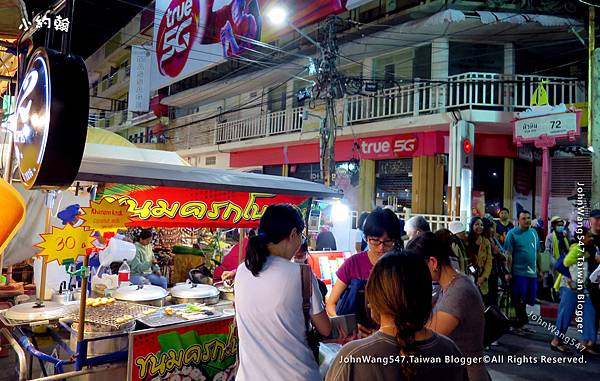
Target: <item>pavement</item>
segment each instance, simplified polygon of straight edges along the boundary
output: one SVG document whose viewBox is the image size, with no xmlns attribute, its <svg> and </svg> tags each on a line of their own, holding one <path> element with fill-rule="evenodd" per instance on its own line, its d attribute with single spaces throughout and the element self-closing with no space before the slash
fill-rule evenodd
<svg viewBox="0 0 600 381">
<path fill-rule="evenodd" d="M 484 353 L 489 361 L 495 361 L 495 363 L 488 362 L 486 366 L 493 381 L 519 381 L 523 380 L 546 381 L 577 381 L 600 380 L 600 358 L 581 357 L 577 352 L 576 348 L 572 347 L 572 355 L 568 356 L 551 351 L 549 344 L 553 336 L 548 329 L 539 324 L 543 322 L 554 323 L 553 319 L 545 318 L 541 319 L 526 326 L 534 332 L 521 335 L 509 333 L 500 338 L 498 346 L 493 346 Z M 16 380 L 16 364 L 14 351 L 9 350 L 9 357 L 0 358 L 0 381 L 11 381 Z M 583 363 L 550 364 L 546 361 L 559 361 L 573 356 L 578 361 L 582 359 Z M 574 327 L 570 327 L 567 333 L 567 337 L 578 339 L 579 335 Z M 34 378 L 41 376 L 39 365 L 34 362 Z M 539 305 L 528 309 L 528 313 L 539 314 Z"/>
<path fill-rule="evenodd" d="M 510 381 L 531 380 L 542 381 L 600 380 L 600 358 L 582 357 L 583 363 L 574 363 L 558 364 L 546 363 L 550 361 L 564 361 L 560 358 L 575 357 L 577 361 L 581 360 L 581 356 L 574 347 L 570 348 L 572 352 L 571 356 L 551 351 L 549 344 L 552 338 L 552 333 L 546 328 L 541 325 L 542 321 L 547 323 L 554 324 L 554 320 L 543 318 L 526 326 L 535 332 L 526 333 L 522 336 L 511 333 L 504 335 L 499 341 L 500 345 L 492 347 L 484 353 L 499 362 L 486 365 L 493 381 L 499 381 L 512 380 Z M 566 336 L 577 340 L 580 336 L 574 327 L 570 327 Z M 532 313 L 539 312 L 539 305 L 535 308 L 528 310 Z"/>
</svg>

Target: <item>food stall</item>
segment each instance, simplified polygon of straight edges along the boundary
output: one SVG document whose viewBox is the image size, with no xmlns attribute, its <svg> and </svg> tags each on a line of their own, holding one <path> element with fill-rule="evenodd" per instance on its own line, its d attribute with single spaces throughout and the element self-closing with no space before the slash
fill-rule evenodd
<svg viewBox="0 0 600 381">
<path fill-rule="evenodd" d="M 171 300 L 177 302 L 197 301 L 205 303 L 182 303 L 170 306 L 166 293 L 156 293 L 156 288 L 131 286 L 118 288 L 113 297 L 93 299 L 82 311 L 74 301 L 67 310 L 46 308 L 44 315 L 36 315 L 32 309 L 2 313 L 2 320 L 14 327 L 11 335 L 5 335 L 21 358 L 26 351 L 42 362 L 52 363 L 60 378 L 85 377 L 92 379 L 123 379 L 136 380 L 183 379 L 227 380 L 233 377 L 237 346 L 233 319 L 234 313 L 230 300 L 217 300 L 214 287 L 189 283 L 176 285 L 171 291 Z M 100 199 L 126 208 L 133 220 L 127 226 L 160 227 L 232 227 L 245 228 L 256 227 L 267 206 L 276 203 L 291 203 L 306 209 L 310 206 L 310 197 L 340 197 L 323 185 L 296 179 L 228 171 L 194 168 L 187 166 L 107 158 L 84 158 L 76 178 L 80 182 L 98 185 Z M 30 328 L 32 324 L 50 326 L 56 341 L 60 343 L 61 330 L 70 332 L 72 345 L 60 345 L 67 357 L 40 352 L 34 344 Z M 77 323 L 85 322 L 85 337 L 78 337 Z M 114 187 L 114 184 L 123 184 L 128 186 Z M 57 379 L 58 375 L 47 379 Z"/>
</svg>

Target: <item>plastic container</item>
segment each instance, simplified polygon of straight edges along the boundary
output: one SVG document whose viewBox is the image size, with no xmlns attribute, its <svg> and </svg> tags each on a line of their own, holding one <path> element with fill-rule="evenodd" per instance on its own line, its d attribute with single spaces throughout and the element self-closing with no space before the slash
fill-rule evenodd
<svg viewBox="0 0 600 381">
<path fill-rule="evenodd" d="M 130 275 L 130 267 L 128 264 L 126 259 L 124 259 L 122 264 L 119 269 L 118 274 L 118 278 L 119 286 L 128 285 L 129 285 Z"/>
</svg>

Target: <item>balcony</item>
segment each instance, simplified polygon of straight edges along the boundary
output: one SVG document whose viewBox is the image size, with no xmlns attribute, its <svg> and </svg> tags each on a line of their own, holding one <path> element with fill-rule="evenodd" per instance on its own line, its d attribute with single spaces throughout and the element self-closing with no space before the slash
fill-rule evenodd
<svg viewBox="0 0 600 381">
<path fill-rule="evenodd" d="M 585 83 L 572 78 L 546 77 L 527 75 L 506 76 L 501 74 L 469 72 L 449 77 L 446 81 L 428 82 L 417 81 L 407 85 L 384 90 L 369 96 L 363 95 L 348 96 L 344 99 L 345 109 L 345 122 L 351 124 L 370 122 L 381 119 L 422 115 L 462 109 L 474 109 L 513 112 L 522 111 L 530 107 L 532 95 L 540 83 L 544 83 L 550 104 L 571 104 L 585 100 Z"/>
<path fill-rule="evenodd" d="M 101 128 L 106 128 L 114 132 L 116 131 L 125 124 L 127 120 L 132 119 L 130 114 L 127 110 L 115 111 L 117 112 L 103 114 L 103 115 L 90 113 L 88 117 L 88 124 L 94 127 Z"/>
<path fill-rule="evenodd" d="M 111 97 L 118 93 L 123 92 L 123 90 L 127 91 L 129 86 L 130 66 L 121 68 L 112 75 L 104 79 L 100 82 L 98 92 L 103 96 L 107 97 Z"/>
<path fill-rule="evenodd" d="M 530 106 L 532 95 L 543 80 L 550 104 L 571 104 L 585 101 L 585 83 L 574 78 L 546 77 L 531 75 L 518 75 L 510 76 L 499 74 L 470 72 L 448 77 L 446 80 L 432 81 L 420 81 L 397 87 L 382 90 L 372 94 L 350 95 L 337 103 L 344 112 L 344 125 L 355 125 L 390 119 L 436 114 L 454 110 L 482 110 L 506 112 L 521 112 Z M 190 148 L 201 145 L 221 144 L 301 131 L 305 123 L 302 119 L 303 107 L 248 117 L 222 123 L 211 124 L 207 121 L 196 123 L 191 116 L 174 121 L 175 125 L 185 125 L 185 129 L 174 131 L 173 143 L 179 147 Z"/>
<path fill-rule="evenodd" d="M 215 134 L 215 143 L 220 144 L 228 142 L 237 141 L 256 138 L 301 131 L 303 122 L 302 115 L 304 111 L 303 107 L 291 109 L 269 113 L 254 117 L 250 117 L 239 120 L 221 123 L 217 123 Z"/>
</svg>

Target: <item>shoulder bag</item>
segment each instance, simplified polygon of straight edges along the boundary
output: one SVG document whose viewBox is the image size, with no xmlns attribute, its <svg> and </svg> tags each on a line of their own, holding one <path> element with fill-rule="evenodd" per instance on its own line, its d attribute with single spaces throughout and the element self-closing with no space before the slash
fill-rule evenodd
<svg viewBox="0 0 600 381">
<path fill-rule="evenodd" d="M 305 323 L 305 330 L 309 347 L 318 365 L 319 363 L 319 345 L 320 335 L 312 326 L 310 322 L 310 312 L 312 292 L 312 271 L 309 265 L 300 264 L 301 272 L 302 296 L 302 305 Z"/>
</svg>

